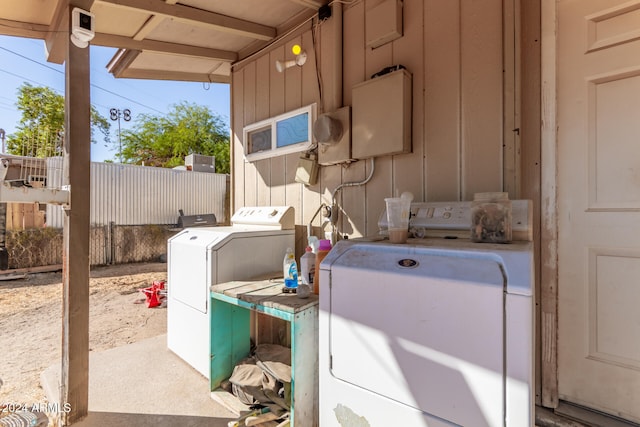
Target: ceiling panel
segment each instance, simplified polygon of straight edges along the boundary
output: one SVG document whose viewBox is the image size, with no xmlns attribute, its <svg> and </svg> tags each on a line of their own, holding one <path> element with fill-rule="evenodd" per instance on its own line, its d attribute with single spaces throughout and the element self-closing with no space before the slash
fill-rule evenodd
<svg viewBox="0 0 640 427">
<path fill-rule="evenodd" d="M 51 22 L 57 3 L 55 0 L 24 0 L 20 1 L 10 0 L 3 0 L 0 4 L 0 18 L 20 22 L 25 22 L 39 24 L 48 24 Z"/>
<path fill-rule="evenodd" d="M 172 19 L 164 19 L 154 30 L 150 32 L 147 38 L 150 39 L 188 45 L 228 50 L 237 51 L 245 47 L 254 39 L 221 32 L 213 29 L 197 25 L 190 25 L 184 22 Z"/>
<path fill-rule="evenodd" d="M 123 13 L 123 9 L 109 6 L 103 3 L 94 3 L 91 12 L 96 15 L 95 24 L 95 31 L 99 33 L 104 33 L 124 36 L 133 37 L 150 17 L 149 13 L 132 10 L 127 11 L 127 13 Z"/>
<path fill-rule="evenodd" d="M 146 52 L 142 52 L 130 65 L 131 68 L 154 70 L 161 70 L 166 69 L 170 71 L 179 71 L 201 73 L 209 73 L 219 65 L 221 61 L 217 61 L 198 57 L 180 56 L 162 53 Z"/>
</svg>

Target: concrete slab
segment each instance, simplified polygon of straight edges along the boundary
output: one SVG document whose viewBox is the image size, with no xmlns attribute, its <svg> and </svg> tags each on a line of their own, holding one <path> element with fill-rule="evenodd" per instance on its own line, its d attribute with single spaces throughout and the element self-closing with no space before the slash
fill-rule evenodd
<svg viewBox="0 0 640 427">
<path fill-rule="evenodd" d="M 150 339 L 97 353 L 90 353 L 89 366 L 89 416 L 73 426 L 82 427 L 138 426 L 143 427 L 180 426 L 197 427 L 201 426 L 226 427 L 228 422 L 237 417 L 210 397 L 208 380 L 166 348 L 166 335 L 161 335 Z M 49 402 L 59 402 L 60 365 L 56 364 L 46 369 L 41 375 L 42 385 Z"/>
</svg>

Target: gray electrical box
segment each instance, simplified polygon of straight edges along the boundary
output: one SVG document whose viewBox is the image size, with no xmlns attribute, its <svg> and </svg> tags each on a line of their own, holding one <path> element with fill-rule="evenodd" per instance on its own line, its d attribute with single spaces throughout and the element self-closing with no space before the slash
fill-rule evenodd
<svg viewBox="0 0 640 427">
<path fill-rule="evenodd" d="M 356 159 L 360 159 L 411 152 L 412 100 L 412 88 L 411 75 L 405 68 L 356 84 L 352 90 L 352 156 Z"/>
<path fill-rule="evenodd" d="M 197 172 L 206 172 L 215 173 L 215 157 L 211 156 L 196 154 L 191 154 L 185 157 L 185 165 L 190 168 L 190 170 Z"/>
</svg>

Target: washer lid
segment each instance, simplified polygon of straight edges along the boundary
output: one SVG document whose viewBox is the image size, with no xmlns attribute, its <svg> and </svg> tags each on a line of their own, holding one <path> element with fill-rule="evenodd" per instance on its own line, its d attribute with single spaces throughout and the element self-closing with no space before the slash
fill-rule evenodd
<svg viewBox="0 0 640 427">
<path fill-rule="evenodd" d="M 207 313 L 209 292 L 208 285 L 208 247 L 219 242 L 228 236 L 230 232 L 222 232 L 215 228 L 201 227 L 203 228 L 190 228 L 183 231 L 169 240 L 169 257 L 168 280 L 170 297 L 179 301 L 203 313 Z"/>
<path fill-rule="evenodd" d="M 504 418 L 504 275 L 498 261 L 486 258 L 462 258 L 432 249 L 402 245 L 362 244 L 349 247 L 331 265 L 329 328 L 330 334 L 331 371 L 336 378 L 458 425 L 501 425 Z"/>
</svg>

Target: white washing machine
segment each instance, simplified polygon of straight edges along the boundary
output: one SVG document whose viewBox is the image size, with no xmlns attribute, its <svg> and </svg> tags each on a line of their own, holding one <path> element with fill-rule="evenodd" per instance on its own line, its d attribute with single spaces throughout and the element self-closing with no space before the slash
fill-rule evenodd
<svg viewBox="0 0 640 427">
<path fill-rule="evenodd" d="M 472 243 L 468 238 L 470 222 L 470 207 L 468 203 L 412 203 L 410 227 L 425 238 L 410 238 L 406 244 L 392 244 L 381 238 L 340 241 L 320 265 L 319 367 L 320 426 L 408 426 L 525 427 L 534 425 L 534 283 L 533 244 L 528 241 L 517 241 L 507 244 Z M 528 226 L 528 201 L 520 201 L 514 205 L 514 236 L 530 236 L 529 230 L 519 233 Z M 429 236 L 435 227 L 437 236 Z"/>
<path fill-rule="evenodd" d="M 283 258 L 287 248 L 295 248 L 294 211 L 292 207 L 279 206 L 275 207 L 245 207 L 238 210 L 231 219 L 232 225 L 220 227 L 196 227 L 186 229 L 168 240 L 168 265 L 167 344 L 170 349 L 206 377 L 210 378 L 210 323 L 209 314 L 211 285 L 234 280 L 248 280 L 267 273 L 281 272 Z"/>
</svg>

